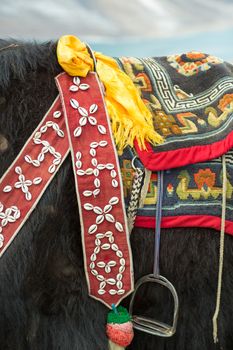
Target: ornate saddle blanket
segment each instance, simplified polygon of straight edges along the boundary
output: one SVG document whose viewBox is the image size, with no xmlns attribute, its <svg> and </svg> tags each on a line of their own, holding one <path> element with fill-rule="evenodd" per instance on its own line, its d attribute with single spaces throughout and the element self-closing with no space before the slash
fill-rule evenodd
<svg viewBox="0 0 233 350">
<path fill-rule="evenodd" d="M 216 158 L 227 152 L 233 145 L 233 70 L 232 66 L 215 57 L 199 53 L 193 52 L 187 54 L 156 58 L 137 59 L 133 58 L 125 58 L 117 59 L 120 66 L 131 78 L 138 89 L 144 102 L 152 112 L 155 130 L 163 136 L 165 140 L 163 144 L 154 146 L 148 145 L 147 151 L 141 151 L 135 143 L 136 150 L 142 162 L 147 169 L 154 171 L 174 168 L 188 164 L 192 164 Z"/>
<path fill-rule="evenodd" d="M 161 228 L 183 227 L 205 227 L 220 230 L 221 224 L 222 200 L 222 165 L 221 158 L 217 158 L 212 160 L 176 168 L 164 171 L 164 187 Z M 142 206 L 138 208 L 135 222 L 135 226 L 140 227 L 155 228 L 156 205 L 157 203 L 157 172 L 151 172 L 148 187 L 148 191 L 146 195 Z M 131 196 L 132 185 L 134 180 L 135 172 L 132 163 L 136 153 L 135 150 L 128 148 L 120 158 L 121 171 L 124 187 L 124 195 L 126 208 L 128 208 Z M 231 149 L 226 155 L 227 175 L 227 202 L 226 211 L 225 232 L 229 234 L 233 234 L 233 223 L 232 219 L 233 209 L 233 181 L 232 177 L 233 171 L 233 153 Z M 142 164 L 138 158 L 134 163 L 138 167 L 145 170 Z"/>
<path fill-rule="evenodd" d="M 117 59 L 118 64 L 131 78 L 140 93 L 143 100 L 153 114 L 154 129 L 164 137 L 165 143 L 156 146 L 148 145 L 148 151 L 140 150 L 136 142 L 134 149 L 127 148 L 120 159 L 126 205 L 128 206 L 134 175 L 134 170 L 132 166 L 132 159 L 136 156 L 141 159 L 137 166 L 146 168 L 152 171 L 148 191 L 143 207 L 138 209 L 135 225 L 143 227 L 155 227 L 155 206 L 157 199 L 157 170 L 165 170 L 164 177 L 164 196 L 162 214 L 162 228 L 198 226 L 220 229 L 221 217 L 222 185 L 221 154 L 226 153 L 227 167 L 227 197 L 226 220 L 226 233 L 233 234 L 232 210 L 233 160 L 232 156 L 233 138 L 233 66 L 215 57 L 201 53 L 193 52 L 187 54 L 156 58 L 139 59 L 135 58 L 125 58 Z"/>
</svg>

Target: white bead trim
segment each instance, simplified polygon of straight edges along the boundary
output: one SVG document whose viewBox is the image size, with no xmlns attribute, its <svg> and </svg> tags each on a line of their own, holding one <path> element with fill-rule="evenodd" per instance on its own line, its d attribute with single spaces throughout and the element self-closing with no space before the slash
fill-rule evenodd
<svg viewBox="0 0 233 350">
<path fill-rule="evenodd" d="M 103 260 L 98 261 L 97 257 L 101 250 L 107 250 L 112 249 L 116 256 L 116 257 L 123 256 L 122 252 L 114 242 L 114 236 L 112 231 L 108 231 L 104 233 L 96 233 L 95 246 L 96 246 L 94 251 L 90 257 L 90 261 L 89 265 L 91 272 L 96 278 L 100 282 L 99 287 L 98 294 L 101 295 L 105 294 L 106 292 L 111 295 L 118 294 L 120 295 L 124 293 L 122 287 L 123 289 L 123 284 L 122 280 L 123 276 L 122 274 L 125 269 L 125 259 L 120 258 L 116 261 L 112 259 L 107 262 L 101 261 Z M 112 273 L 112 268 L 118 266 L 119 266 L 118 271 L 115 278 L 111 277 L 105 277 L 99 273 L 97 269 L 103 269 L 106 275 Z M 111 288 L 110 290 L 106 291 L 105 289 L 107 285 L 115 286 L 116 289 Z M 101 240 L 106 239 L 110 242 L 108 243 L 104 243 L 102 244 Z"/>
<path fill-rule="evenodd" d="M 48 169 L 48 172 L 52 174 L 56 171 L 56 167 L 61 163 L 62 158 L 60 153 L 56 151 L 54 147 L 50 145 L 50 144 L 46 139 L 42 140 L 41 141 L 41 136 L 47 132 L 48 128 L 52 128 L 55 132 L 58 137 L 63 138 L 65 137 L 64 131 L 60 129 L 58 124 L 52 121 L 47 121 L 40 129 L 40 130 L 36 132 L 33 138 L 33 141 L 35 145 L 39 145 L 43 146 L 41 151 L 37 157 L 37 159 L 31 159 L 33 158 L 29 155 L 25 155 L 25 161 L 30 164 L 31 164 L 36 167 L 40 167 L 41 163 L 44 161 L 45 157 L 46 154 L 49 153 L 54 156 L 54 159 Z M 60 111 L 55 111 L 53 114 L 54 118 L 58 118 L 62 115 Z"/>
<path fill-rule="evenodd" d="M 17 189 L 21 189 L 21 191 L 25 194 L 25 198 L 27 201 L 31 201 L 32 199 L 32 195 L 30 191 L 29 192 L 29 187 L 33 185 L 37 185 L 41 183 L 42 182 L 42 178 L 41 177 L 37 177 L 32 180 L 27 180 L 23 174 L 22 169 L 19 165 L 15 169 L 16 174 L 18 174 L 18 181 L 13 184 L 15 185 L 8 185 L 4 187 L 3 192 L 6 193 L 11 192 L 14 188 Z"/>
<path fill-rule="evenodd" d="M 8 208 L 5 209 L 5 212 L 4 210 L 4 206 L 0 201 L 0 221 L 1 219 L 0 228 L 0 248 L 2 248 L 4 244 L 4 240 L 3 227 L 7 226 L 8 224 L 16 222 L 20 217 L 21 214 L 20 211 L 17 206 L 12 206 Z"/>
<path fill-rule="evenodd" d="M 113 188 L 119 187 L 118 186 L 118 182 L 115 178 L 117 175 L 114 164 L 110 163 L 103 164 L 98 162 L 97 154 L 97 150 L 100 146 L 102 148 L 107 146 L 108 142 L 104 140 L 99 141 L 101 142 L 91 142 L 90 144 L 90 148 L 89 153 L 92 158 L 91 161 L 91 165 L 95 168 L 88 168 L 85 170 L 82 169 L 83 164 L 81 160 L 82 158 L 82 154 L 79 150 L 76 154 L 76 162 L 75 164 L 77 169 L 76 173 L 80 176 L 89 175 L 93 175 L 97 178 L 94 181 L 95 190 L 91 190 L 87 189 L 82 192 L 85 197 L 89 197 L 93 195 L 95 197 L 99 194 L 101 190 L 101 186 L 100 179 L 98 178 L 100 170 L 101 171 L 106 170 L 110 171 L 110 175 L 112 179 L 111 182 Z"/>
</svg>

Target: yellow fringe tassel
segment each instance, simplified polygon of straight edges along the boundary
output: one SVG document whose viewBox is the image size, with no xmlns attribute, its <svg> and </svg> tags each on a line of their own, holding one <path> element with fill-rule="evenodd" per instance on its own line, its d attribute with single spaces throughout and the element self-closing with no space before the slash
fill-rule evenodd
<svg viewBox="0 0 233 350">
<path fill-rule="evenodd" d="M 154 130 L 153 123 L 153 117 L 141 99 L 139 94 L 133 83 L 130 79 L 124 72 L 120 70 L 116 62 L 112 58 L 105 56 L 100 53 L 95 52 L 95 56 L 97 63 L 97 72 L 101 81 L 104 85 L 106 90 L 105 100 L 108 112 L 110 116 L 113 134 L 120 155 L 127 145 L 133 146 L 134 139 L 136 138 L 141 149 L 146 149 L 145 140 L 153 144 L 158 144 L 163 142 L 163 138 Z M 60 37 L 57 47 L 57 52 L 58 62 L 67 73 L 72 76 L 78 76 L 85 77 L 94 67 L 93 61 L 85 45 L 75 36 L 68 35 Z"/>
</svg>

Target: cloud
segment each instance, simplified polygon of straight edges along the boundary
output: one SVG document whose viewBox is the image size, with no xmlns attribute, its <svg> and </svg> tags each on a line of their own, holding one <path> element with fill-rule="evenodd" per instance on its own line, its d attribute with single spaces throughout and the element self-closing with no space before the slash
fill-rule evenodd
<svg viewBox="0 0 233 350">
<path fill-rule="evenodd" d="M 180 36 L 188 33 L 199 32 L 203 30 L 219 30 L 225 28 L 233 27 L 232 15 L 233 11 L 233 5 L 232 1 L 222 0 L 194 0 L 190 1 L 182 0 L 109 0 L 42 0 L 38 1 L 24 0 L 1 0 L 0 9 L 0 23 L 1 37 L 14 37 L 28 39 L 38 39 L 45 40 L 57 38 L 64 34 L 74 34 L 79 36 L 84 40 L 90 41 L 123 40 L 142 38 L 153 38 L 175 36 Z"/>
</svg>

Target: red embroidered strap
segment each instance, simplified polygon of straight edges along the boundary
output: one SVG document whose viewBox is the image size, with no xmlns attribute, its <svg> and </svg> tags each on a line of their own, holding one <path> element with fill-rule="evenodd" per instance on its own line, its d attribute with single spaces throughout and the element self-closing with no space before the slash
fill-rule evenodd
<svg viewBox="0 0 233 350">
<path fill-rule="evenodd" d="M 123 194 L 117 155 L 101 90 L 96 73 L 90 73 L 85 79 L 85 84 L 78 78 L 73 78 L 63 73 L 56 78 L 65 114 L 73 162 L 77 195 L 78 199 L 82 230 L 82 237 L 86 275 L 90 294 L 95 298 L 100 300 L 109 306 L 116 304 L 133 290 L 133 279 L 132 263 L 124 204 Z"/>
<path fill-rule="evenodd" d="M 60 99 L 57 98 L 39 125 L 28 140 L 18 156 L 3 176 L 0 183 L 0 256 L 3 254 L 34 209 L 68 153 L 69 149 L 68 140 L 66 133 L 65 121 L 62 115 Z"/>
<path fill-rule="evenodd" d="M 56 79 L 62 101 L 63 113 L 59 97 L 57 98 L 16 159 L 1 179 L 0 186 L 1 199 L 0 204 L 0 256 L 4 253 L 33 210 L 64 160 L 71 148 L 72 158 L 81 223 L 83 248 L 85 268 L 90 295 L 99 300 L 109 307 L 113 304 L 117 304 L 133 290 L 133 278 L 132 261 L 124 205 L 123 194 L 117 155 L 101 90 L 96 73 L 90 73 L 86 78 L 81 80 L 77 77 L 73 78 L 62 72 Z"/>
</svg>

